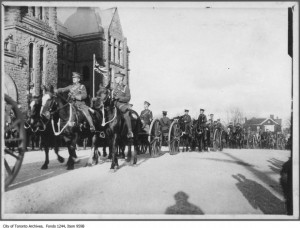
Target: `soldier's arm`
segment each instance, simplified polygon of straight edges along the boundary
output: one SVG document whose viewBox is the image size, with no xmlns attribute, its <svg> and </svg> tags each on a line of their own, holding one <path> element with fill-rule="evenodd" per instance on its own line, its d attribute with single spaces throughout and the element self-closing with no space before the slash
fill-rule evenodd
<svg viewBox="0 0 300 228">
<path fill-rule="evenodd" d="M 150 113 L 150 123 L 153 119 L 153 115 L 151 110 Z"/>
<path fill-rule="evenodd" d="M 70 91 L 71 86 L 67 86 L 67 87 L 57 89 L 57 93 L 61 93 Z"/>
<path fill-rule="evenodd" d="M 80 94 L 76 95 L 75 97 L 76 99 L 81 101 L 82 100 L 83 100 L 87 98 L 87 94 L 86 89 L 84 85 L 81 85 L 80 88 Z"/>
<path fill-rule="evenodd" d="M 120 102 L 125 102 L 126 103 L 130 101 L 131 97 L 130 91 L 128 87 L 129 86 L 126 86 L 125 91 L 125 95 L 123 96 L 119 96 L 118 98 Z"/>
</svg>

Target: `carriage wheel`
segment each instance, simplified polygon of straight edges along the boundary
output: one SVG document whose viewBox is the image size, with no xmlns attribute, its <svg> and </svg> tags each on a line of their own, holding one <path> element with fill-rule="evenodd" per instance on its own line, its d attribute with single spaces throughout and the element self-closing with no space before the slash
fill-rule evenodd
<svg viewBox="0 0 300 228">
<path fill-rule="evenodd" d="M 220 136 L 220 131 L 217 129 L 215 129 L 213 136 L 213 150 L 216 151 L 219 149 L 220 149 L 220 143 L 221 145 Z"/>
<path fill-rule="evenodd" d="M 180 140 L 181 135 L 181 131 L 178 124 L 176 120 L 175 121 L 174 120 L 170 126 L 168 139 L 169 143 L 169 146 L 170 154 L 173 154 L 179 152 Z"/>
<path fill-rule="evenodd" d="M 162 133 L 160 123 L 161 122 L 157 119 L 156 119 L 152 121 L 150 126 L 148 140 L 149 144 L 149 148 L 150 156 L 153 157 L 157 157 L 161 151 L 162 141 Z"/>
<path fill-rule="evenodd" d="M 223 140 L 222 136 L 224 132 L 222 129 L 219 135 L 219 140 L 220 144 L 219 148 L 221 152 L 223 149 Z"/>
<path fill-rule="evenodd" d="M 5 136 L 9 134 L 13 129 L 15 132 L 15 138 L 5 138 L 5 148 L 4 150 L 5 154 L 4 158 L 5 174 L 5 190 L 11 184 L 17 175 L 21 167 L 24 155 L 26 144 L 26 137 L 24 125 L 24 120 L 22 114 L 18 108 L 16 102 L 7 95 L 5 95 L 5 105 L 11 106 L 11 113 L 13 117 L 10 125 L 7 125 L 8 122 L 5 123 L 4 134 Z M 12 143 L 18 149 L 15 151 L 11 147 Z"/>
</svg>

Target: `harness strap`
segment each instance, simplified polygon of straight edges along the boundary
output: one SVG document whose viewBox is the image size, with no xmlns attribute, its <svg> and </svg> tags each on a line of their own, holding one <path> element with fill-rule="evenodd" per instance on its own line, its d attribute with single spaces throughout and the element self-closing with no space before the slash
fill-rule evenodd
<svg viewBox="0 0 300 228">
<path fill-rule="evenodd" d="M 56 136 L 60 135 L 64 130 L 71 122 L 72 114 L 72 108 L 71 104 L 69 104 L 70 106 L 70 116 L 68 121 L 62 129 L 61 131 L 60 128 L 60 120 L 59 118 L 58 127 L 58 132 L 56 132 L 54 127 L 54 123 L 53 119 L 51 119 L 52 127 L 53 131 L 55 135 Z"/>
<path fill-rule="evenodd" d="M 117 115 L 117 110 L 115 105 L 114 109 L 115 107 L 115 115 L 114 116 L 110 121 L 106 122 L 105 123 L 105 118 L 104 107 L 102 107 L 102 113 L 103 115 L 102 124 L 100 125 L 104 126 L 109 123 L 115 120 L 115 119 Z"/>
</svg>

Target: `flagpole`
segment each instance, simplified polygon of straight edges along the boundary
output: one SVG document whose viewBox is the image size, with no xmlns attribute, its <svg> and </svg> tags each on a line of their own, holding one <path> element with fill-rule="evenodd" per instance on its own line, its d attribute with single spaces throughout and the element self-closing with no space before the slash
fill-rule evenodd
<svg viewBox="0 0 300 228">
<path fill-rule="evenodd" d="M 95 54 L 93 54 L 93 99 L 95 96 Z"/>
</svg>

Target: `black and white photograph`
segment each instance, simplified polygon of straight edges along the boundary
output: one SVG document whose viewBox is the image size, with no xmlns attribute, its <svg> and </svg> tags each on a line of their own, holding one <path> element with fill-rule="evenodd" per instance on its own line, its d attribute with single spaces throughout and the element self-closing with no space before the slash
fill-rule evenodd
<svg viewBox="0 0 300 228">
<path fill-rule="evenodd" d="M 2 1 L 1 10 L 1 180 L 1 220 L 158 220 L 299 220 L 299 2 L 160 2 L 68 1 L 64 2 L 44 1 Z M 33 228 L 85 228 L 78 221 L 75 226 L 36 226 Z M 6 225 L 2 228 L 19 228 Z"/>
</svg>

